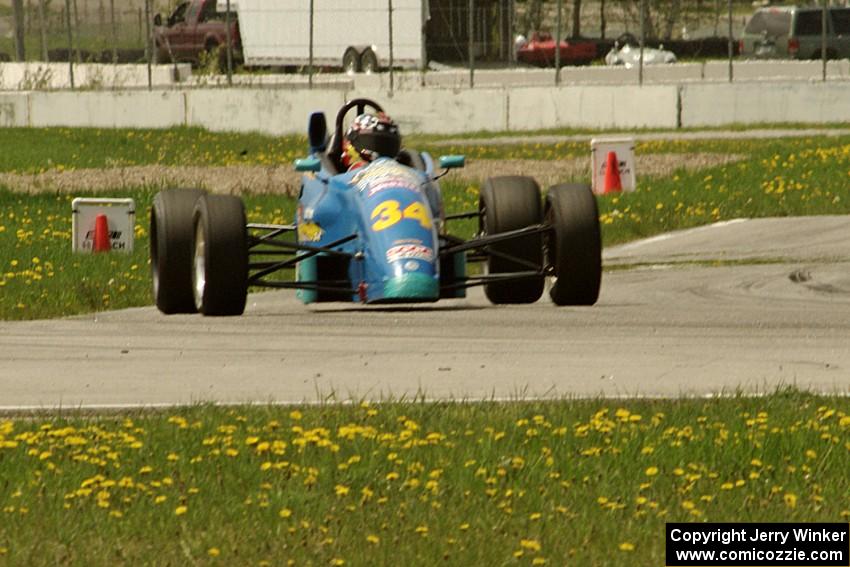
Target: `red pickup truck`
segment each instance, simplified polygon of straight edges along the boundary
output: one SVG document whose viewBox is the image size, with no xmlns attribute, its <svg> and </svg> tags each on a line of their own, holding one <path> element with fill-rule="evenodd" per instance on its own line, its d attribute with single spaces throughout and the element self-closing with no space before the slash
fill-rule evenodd
<svg viewBox="0 0 850 567">
<path fill-rule="evenodd" d="M 227 44 L 226 16 L 225 12 L 217 12 L 217 0 L 191 0 L 179 3 L 165 22 L 159 13 L 154 18 L 154 36 L 158 62 L 182 61 L 200 63 L 201 53 L 211 54 L 218 48 L 219 61 L 223 63 L 226 53 L 223 47 Z M 236 13 L 231 11 L 231 28 L 230 35 L 235 59 L 239 59 L 241 54 L 241 46 Z"/>
</svg>

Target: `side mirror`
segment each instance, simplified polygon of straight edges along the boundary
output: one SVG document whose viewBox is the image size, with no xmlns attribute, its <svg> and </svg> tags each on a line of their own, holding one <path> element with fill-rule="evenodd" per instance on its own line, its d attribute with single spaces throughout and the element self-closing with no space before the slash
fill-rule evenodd
<svg viewBox="0 0 850 567">
<path fill-rule="evenodd" d="M 314 112 L 309 116 L 308 131 L 308 136 L 310 148 L 312 153 L 316 153 L 325 151 L 327 144 L 327 124 L 324 112 Z"/>
<path fill-rule="evenodd" d="M 444 155 L 439 158 L 439 164 L 440 168 L 446 169 L 463 168 L 465 165 L 465 155 Z"/>
<path fill-rule="evenodd" d="M 309 157 L 307 158 L 297 159 L 295 162 L 295 167 L 296 171 L 301 172 L 319 172 L 321 168 L 321 164 L 319 159 L 315 157 Z"/>
<path fill-rule="evenodd" d="M 154 17 L 153 22 L 155 26 L 162 26 L 162 18 L 161 14 L 156 14 Z"/>
</svg>

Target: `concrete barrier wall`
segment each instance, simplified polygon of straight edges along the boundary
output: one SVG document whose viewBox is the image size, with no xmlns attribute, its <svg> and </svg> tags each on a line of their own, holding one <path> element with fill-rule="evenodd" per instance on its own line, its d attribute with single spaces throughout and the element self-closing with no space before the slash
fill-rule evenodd
<svg viewBox="0 0 850 567">
<path fill-rule="evenodd" d="M 509 129 L 507 110 L 507 91 L 500 89 L 451 90 L 443 89 L 429 89 L 428 90 L 397 92 L 390 99 L 382 92 L 363 92 L 353 93 L 349 96 L 367 96 L 380 102 L 394 119 L 398 121 L 403 132 L 460 134 L 465 132 L 496 131 Z"/>
<path fill-rule="evenodd" d="M 276 135 L 305 132 L 308 113 L 322 109 L 332 124 L 337 108 L 351 98 L 365 96 L 376 99 L 397 119 L 405 133 L 437 133 L 452 134 L 483 131 L 517 131 L 570 127 L 599 128 L 669 128 L 788 122 L 819 124 L 850 121 L 850 81 L 831 82 L 787 81 L 783 82 L 695 83 L 678 85 L 529 87 L 508 89 L 433 89 L 397 92 L 391 96 L 384 91 L 301 90 L 275 89 L 223 89 L 29 92 L 0 94 L 0 125 L 43 127 L 52 126 L 161 128 L 180 125 L 198 126 L 217 131 L 256 131 Z"/>
<path fill-rule="evenodd" d="M 20 94 L 0 94 L 0 126 L 5 127 L 18 127 L 30 125 L 29 116 L 29 96 Z"/>
<path fill-rule="evenodd" d="M 0 90 L 53 90 L 71 88 L 69 63 L 51 63 L 35 62 L 27 63 L 5 62 L 0 64 Z M 74 65 L 74 82 L 76 87 L 95 89 L 103 88 L 114 89 L 147 88 L 147 65 L 127 64 L 116 65 L 106 64 L 83 63 Z M 170 86 L 186 80 L 191 74 L 190 64 L 154 65 L 151 69 L 151 84 L 156 87 Z"/>
<path fill-rule="evenodd" d="M 822 76 L 822 63 L 818 61 L 794 61 L 767 60 L 763 61 L 734 61 L 733 66 L 733 76 L 735 80 L 820 80 Z M 727 61 L 717 60 L 700 63 L 682 63 L 671 65 L 649 65 L 644 68 L 644 84 L 690 83 L 704 81 L 719 82 L 728 80 L 729 66 Z M 497 70 L 477 70 L 474 75 L 475 88 L 508 88 L 534 86 L 555 86 L 555 69 L 518 68 Z M 565 86 L 586 85 L 611 85 L 630 86 L 639 84 L 639 70 L 634 68 L 599 66 L 569 67 L 561 69 L 561 84 Z M 425 87 L 468 89 L 470 77 L 468 70 L 456 69 L 427 73 L 424 78 Z M 372 75 L 324 75 L 322 80 L 352 81 L 356 90 L 389 90 L 389 77 L 387 73 Z M 418 90 L 422 88 L 423 77 L 419 72 L 407 72 L 396 73 L 394 80 L 395 90 Z M 827 77 L 832 80 L 850 80 L 850 60 L 828 61 Z M 270 76 L 267 80 L 293 81 L 292 77 Z"/>
<path fill-rule="evenodd" d="M 68 63 L 7 63 L 0 63 L 0 90 L 57 90 L 71 87 Z M 86 89 L 120 89 L 147 88 L 147 65 L 84 63 L 74 65 L 75 86 Z M 819 79 L 822 75 L 821 61 L 734 61 L 735 80 Z M 670 65 L 649 65 L 644 68 L 644 83 L 666 83 L 700 81 L 722 81 L 728 79 L 728 61 L 716 60 L 702 63 L 681 63 Z M 474 71 L 475 86 L 479 88 L 508 88 L 530 86 L 555 86 L 555 74 L 552 68 L 517 67 L 509 69 L 483 69 Z M 593 66 L 568 66 L 561 69 L 561 82 L 565 85 L 604 84 L 634 85 L 638 83 L 638 70 L 625 67 Z M 461 68 L 427 72 L 424 77 L 417 71 L 396 72 L 394 79 L 394 89 L 417 91 L 423 86 L 450 89 L 465 89 L 469 87 L 470 71 Z M 181 85 L 203 88 L 228 85 L 225 75 L 192 75 L 189 64 L 169 65 L 152 66 L 152 85 L 163 88 Z M 389 90 L 389 77 L 388 73 L 351 75 L 332 73 L 315 75 L 313 85 L 322 89 Z M 237 75 L 233 77 L 235 83 L 248 88 L 279 86 L 292 89 L 307 87 L 307 76 L 294 74 L 271 74 L 267 75 Z M 833 79 L 850 79 L 850 59 L 828 62 L 827 75 Z"/>
<path fill-rule="evenodd" d="M 325 112 L 331 129 L 335 112 L 345 101 L 345 92 L 337 90 L 324 91 L 316 90 L 311 91 L 299 90 L 292 91 L 277 89 L 198 89 L 184 92 L 186 103 L 186 125 L 203 127 L 215 131 L 257 131 L 275 135 L 294 133 L 305 133 L 309 113 L 320 110 Z"/>
<path fill-rule="evenodd" d="M 186 124 L 186 119 L 184 94 L 179 91 L 155 91 L 30 92 L 25 95 L 28 99 L 27 125 L 32 127 L 65 126 L 163 128 Z"/>
<path fill-rule="evenodd" d="M 520 68 L 499 70 L 477 70 L 474 75 L 475 88 L 509 88 L 533 86 L 555 86 L 555 76 L 554 69 L 539 69 Z M 639 72 L 637 68 L 594 66 L 569 67 L 561 68 L 561 84 L 566 86 L 590 84 L 609 85 L 636 85 L 639 81 Z M 644 82 L 667 83 L 688 80 L 701 80 L 703 73 L 703 63 L 689 63 L 687 64 L 647 66 L 644 70 Z M 458 89 L 468 89 L 470 78 L 469 70 L 452 70 L 426 73 L 424 81 L 426 87 Z M 349 78 L 357 90 L 389 90 L 389 78 L 387 73 L 374 75 L 352 74 Z M 417 72 L 403 72 L 395 74 L 394 85 L 397 90 L 418 90 L 422 88 L 422 75 Z"/>
<path fill-rule="evenodd" d="M 767 61 L 735 61 L 733 67 L 733 80 L 774 80 L 812 79 L 816 80 L 822 78 L 822 61 Z M 711 81 L 717 81 L 728 80 L 728 61 L 710 61 L 704 63 L 704 79 Z M 827 68 L 827 77 L 833 79 L 847 79 L 850 75 L 850 61 L 845 60 L 828 61 Z"/>
<path fill-rule="evenodd" d="M 617 128 L 656 127 L 676 128 L 678 119 L 677 104 L 678 89 L 674 86 L 646 86 L 639 88 L 630 88 L 607 86 L 551 88 L 540 87 L 510 90 L 509 96 L 509 130 L 523 130 L 559 127 Z"/>
<path fill-rule="evenodd" d="M 778 122 L 795 122 L 821 124 L 850 121 L 850 83 L 823 83 L 779 82 L 773 83 L 754 82 L 750 83 L 684 85 L 681 95 L 681 127 L 718 126 L 733 124 L 752 124 Z"/>
</svg>

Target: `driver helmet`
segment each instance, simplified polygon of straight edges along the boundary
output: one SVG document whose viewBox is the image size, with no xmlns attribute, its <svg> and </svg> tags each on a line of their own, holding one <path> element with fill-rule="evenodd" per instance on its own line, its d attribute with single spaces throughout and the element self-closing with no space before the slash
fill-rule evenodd
<svg viewBox="0 0 850 567">
<path fill-rule="evenodd" d="M 381 111 L 379 114 L 364 113 L 357 116 L 344 135 L 342 158 L 343 165 L 348 168 L 359 162 L 370 162 L 380 157 L 395 157 L 399 152 L 401 145 L 401 137 L 397 126 L 393 120 Z"/>
</svg>

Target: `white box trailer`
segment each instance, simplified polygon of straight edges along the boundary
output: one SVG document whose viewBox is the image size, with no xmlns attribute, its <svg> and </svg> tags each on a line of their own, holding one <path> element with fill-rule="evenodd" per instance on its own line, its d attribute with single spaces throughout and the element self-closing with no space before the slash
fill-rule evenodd
<svg viewBox="0 0 850 567">
<path fill-rule="evenodd" d="M 313 0 L 312 20 L 313 24 L 313 64 L 319 66 L 341 67 L 347 71 L 372 71 L 390 66 L 389 0 Z M 307 0 L 230 0 L 231 11 L 237 14 L 244 62 L 245 66 L 268 66 L 307 65 L 310 60 L 310 40 L 311 2 Z M 393 0 L 393 66 L 419 69 L 426 59 L 425 27 L 430 15 L 429 0 Z M 226 0 L 217 0 L 217 8 L 223 13 L 226 9 Z"/>
</svg>

